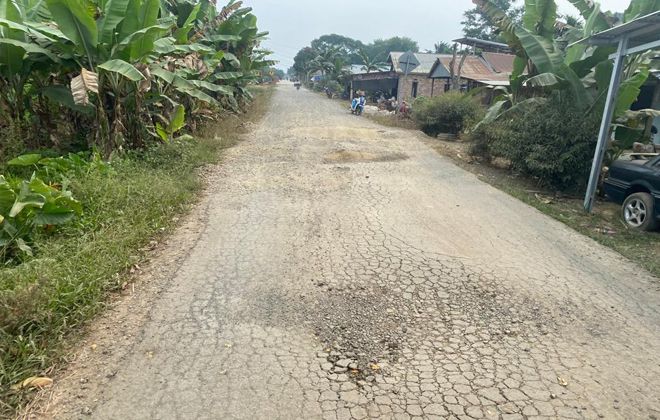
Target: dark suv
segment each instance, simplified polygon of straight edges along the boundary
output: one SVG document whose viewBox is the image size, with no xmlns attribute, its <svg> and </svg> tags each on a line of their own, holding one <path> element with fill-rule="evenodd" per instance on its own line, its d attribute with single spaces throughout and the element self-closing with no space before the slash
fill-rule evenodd
<svg viewBox="0 0 660 420">
<path fill-rule="evenodd" d="M 622 203 L 622 215 L 627 225 L 633 228 L 647 231 L 655 229 L 660 221 L 660 156 L 639 156 L 641 159 L 623 160 L 616 160 L 610 167 L 608 177 L 604 182 L 604 190 L 608 197 L 615 202 Z"/>
</svg>

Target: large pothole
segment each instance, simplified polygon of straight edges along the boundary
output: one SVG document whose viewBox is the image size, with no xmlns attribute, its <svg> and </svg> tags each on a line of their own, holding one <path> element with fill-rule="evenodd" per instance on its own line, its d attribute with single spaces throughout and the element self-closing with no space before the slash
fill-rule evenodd
<svg viewBox="0 0 660 420">
<path fill-rule="evenodd" d="M 404 153 L 390 152 L 373 152 L 341 149 L 327 154 L 323 157 L 323 162 L 331 164 L 340 163 L 353 163 L 376 162 L 390 162 L 408 159 L 410 157 Z"/>
</svg>

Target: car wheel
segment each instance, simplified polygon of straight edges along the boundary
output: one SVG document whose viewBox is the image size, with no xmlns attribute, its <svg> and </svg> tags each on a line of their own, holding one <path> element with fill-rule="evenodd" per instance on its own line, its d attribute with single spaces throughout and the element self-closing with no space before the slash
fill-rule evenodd
<svg viewBox="0 0 660 420">
<path fill-rule="evenodd" d="M 642 192 L 629 195 L 624 202 L 622 208 L 622 212 L 624 220 L 629 227 L 640 230 L 649 231 L 656 228 L 656 223 L 654 209 L 654 201 L 652 196 L 647 193 Z"/>
</svg>

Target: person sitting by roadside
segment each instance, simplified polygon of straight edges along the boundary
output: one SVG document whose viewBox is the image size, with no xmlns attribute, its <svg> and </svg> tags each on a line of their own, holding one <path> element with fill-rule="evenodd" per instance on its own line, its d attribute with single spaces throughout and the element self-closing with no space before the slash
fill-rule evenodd
<svg viewBox="0 0 660 420">
<path fill-rule="evenodd" d="M 361 106 L 363 110 L 366 104 L 366 99 L 365 92 L 363 91 L 361 92 L 360 93 L 359 102 L 359 106 Z"/>
<path fill-rule="evenodd" d="M 353 98 L 351 102 L 351 109 L 352 113 L 355 113 L 359 104 L 359 96 L 358 98 L 357 96 Z"/>
<path fill-rule="evenodd" d="M 409 116 L 410 112 L 410 108 L 406 101 L 402 101 L 398 111 L 398 114 L 403 117 L 405 117 Z"/>
</svg>

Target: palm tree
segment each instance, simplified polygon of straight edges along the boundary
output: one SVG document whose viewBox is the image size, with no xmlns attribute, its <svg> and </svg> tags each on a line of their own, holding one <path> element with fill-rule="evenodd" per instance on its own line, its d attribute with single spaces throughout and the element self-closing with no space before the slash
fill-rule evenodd
<svg viewBox="0 0 660 420">
<path fill-rule="evenodd" d="M 363 49 L 359 49 L 357 53 L 361 60 L 363 64 L 362 69 L 368 73 L 372 71 L 377 71 L 382 69 L 387 64 L 381 61 L 377 61 L 377 57 L 372 59 L 368 53 Z"/>
<path fill-rule="evenodd" d="M 452 54 L 453 51 L 450 43 L 444 41 L 440 41 L 440 42 L 434 44 L 434 50 L 435 54 Z"/>
</svg>

